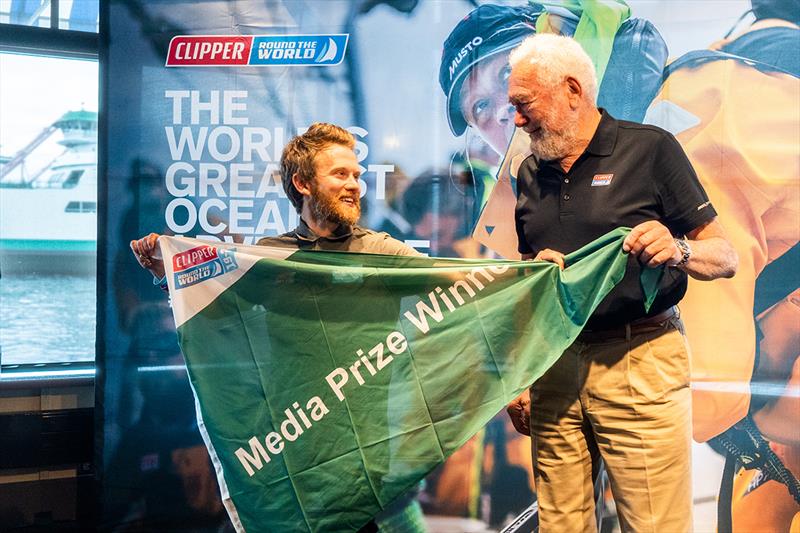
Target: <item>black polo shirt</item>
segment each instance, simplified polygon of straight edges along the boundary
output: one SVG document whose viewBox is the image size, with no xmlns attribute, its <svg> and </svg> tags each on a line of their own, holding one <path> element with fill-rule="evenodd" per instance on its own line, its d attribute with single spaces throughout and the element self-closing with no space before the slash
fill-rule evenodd
<svg viewBox="0 0 800 533">
<path fill-rule="evenodd" d="M 632 227 L 649 220 L 659 220 L 676 236 L 682 236 L 715 217 L 716 213 L 681 146 L 671 134 L 657 127 L 617 120 L 601 109 L 602 116 L 595 134 L 584 152 L 573 165 L 568 173 L 564 173 L 558 162 L 539 162 L 531 155 L 522 164 L 518 173 L 515 219 L 521 253 L 534 253 L 547 248 L 567 254 L 620 226 Z M 678 303 L 685 293 L 688 277 L 682 270 L 666 268 L 657 298 L 649 314 L 645 312 L 639 280 L 640 266 L 637 259 L 630 257 L 624 278 L 602 302 L 590 319 L 587 328 L 609 328 L 661 312 Z"/>
</svg>

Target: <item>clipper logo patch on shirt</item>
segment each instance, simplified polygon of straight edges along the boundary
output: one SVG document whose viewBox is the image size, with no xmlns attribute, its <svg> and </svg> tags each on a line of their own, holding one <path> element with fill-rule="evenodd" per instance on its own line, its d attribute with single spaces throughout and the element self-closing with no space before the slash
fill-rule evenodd
<svg viewBox="0 0 800 533">
<path fill-rule="evenodd" d="M 173 258 L 174 284 L 176 290 L 182 289 L 221 275 L 238 268 L 233 252 L 208 246 L 200 246 L 175 255 Z"/>
<path fill-rule="evenodd" d="M 609 186 L 615 174 L 611 173 L 609 174 L 597 174 L 593 176 L 591 185 L 592 187 L 601 186 Z"/>
</svg>

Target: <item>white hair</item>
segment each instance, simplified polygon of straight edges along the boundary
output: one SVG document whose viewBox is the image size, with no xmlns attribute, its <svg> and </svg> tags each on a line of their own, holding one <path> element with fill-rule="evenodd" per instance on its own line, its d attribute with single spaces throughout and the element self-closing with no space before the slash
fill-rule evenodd
<svg viewBox="0 0 800 533">
<path fill-rule="evenodd" d="M 536 67 L 537 76 L 543 84 L 552 88 L 563 82 L 568 77 L 573 77 L 579 82 L 587 99 L 594 105 L 596 104 L 598 83 L 594 66 L 590 58 L 578 42 L 569 37 L 552 34 L 537 34 L 527 38 L 509 54 L 509 63 L 513 69 L 516 65 L 527 63 Z"/>
</svg>

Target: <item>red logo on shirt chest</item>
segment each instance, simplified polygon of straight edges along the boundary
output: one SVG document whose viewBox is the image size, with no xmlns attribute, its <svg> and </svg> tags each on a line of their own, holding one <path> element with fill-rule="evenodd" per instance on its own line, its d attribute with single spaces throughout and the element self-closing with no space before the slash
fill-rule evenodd
<svg viewBox="0 0 800 533">
<path fill-rule="evenodd" d="M 601 186 L 609 186 L 614 176 L 613 172 L 608 174 L 597 174 L 593 176 L 591 185 L 592 187 Z"/>
</svg>

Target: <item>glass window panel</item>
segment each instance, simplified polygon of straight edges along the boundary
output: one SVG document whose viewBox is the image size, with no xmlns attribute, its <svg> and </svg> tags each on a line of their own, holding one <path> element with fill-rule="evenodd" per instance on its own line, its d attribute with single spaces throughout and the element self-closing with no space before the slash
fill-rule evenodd
<svg viewBox="0 0 800 533">
<path fill-rule="evenodd" d="M 94 361 L 96 291 L 96 247 L 98 67 L 96 61 L 1 53 L 0 58 L 0 364 L 8 364 Z"/>
<path fill-rule="evenodd" d="M 60 0 L 59 7 L 59 21 L 58 28 L 71 30 L 75 31 L 98 32 L 99 16 L 99 0 Z"/>
<path fill-rule="evenodd" d="M 19 25 L 51 28 L 51 11 L 53 2 L 58 4 L 58 21 L 57 28 L 62 29 L 97 33 L 99 26 L 99 0 L 0 0 L 0 24 L 6 23 Z"/>
<path fill-rule="evenodd" d="M 0 22 L 27 26 L 50 27 L 51 0 L 0 0 Z"/>
</svg>

